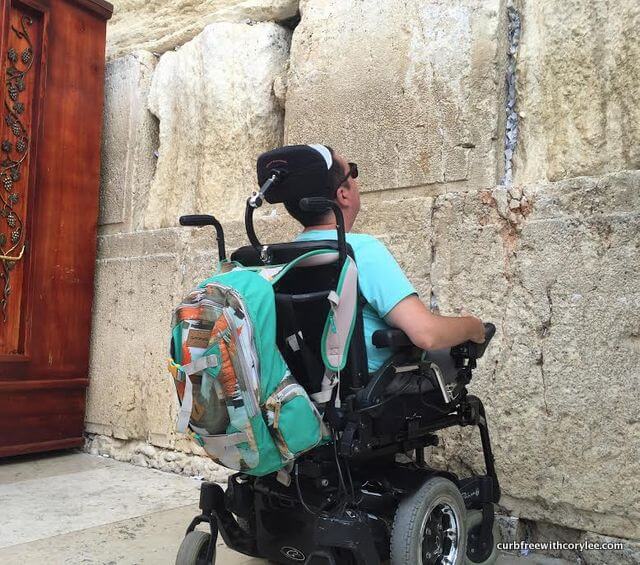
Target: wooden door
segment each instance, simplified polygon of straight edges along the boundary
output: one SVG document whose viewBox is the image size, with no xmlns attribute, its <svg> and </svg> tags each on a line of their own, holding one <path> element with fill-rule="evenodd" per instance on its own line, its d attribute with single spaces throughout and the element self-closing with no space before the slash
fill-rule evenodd
<svg viewBox="0 0 640 565">
<path fill-rule="evenodd" d="M 2 122 L 0 126 L 0 456 L 82 445 L 85 393 L 88 382 L 88 356 L 95 257 L 103 90 L 105 23 L 111 12 L 110 4 L 89 0 L 2 0 L 1 73 L 3 84 Z"/>
</svg>

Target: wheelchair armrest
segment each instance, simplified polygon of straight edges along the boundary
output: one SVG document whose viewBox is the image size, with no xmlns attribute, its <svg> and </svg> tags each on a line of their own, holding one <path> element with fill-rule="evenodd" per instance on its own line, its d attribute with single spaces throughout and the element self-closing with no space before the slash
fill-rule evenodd
<svg viewBox="0 0 640 565">
<path fill-rule="evenodd" d="M 489 343 L 495 334 L 496 328 L 494 324 L 490 323 L 485 323 L 485 343 L 479 344 L 469 341 L 451 348 L 450 352 L 453 357 L 460 357 L 474 359 L 478 359 L 482 357 Z M 378 348 L 391 347 L 403 347 L 414 346 L 408 337 L 402 330 L 394 328 L 383 330 L 378 330 L 373 333 L 372 338 L 373 345 Z"/>
<path fill-rule="evenodd" d="M 413 346 L 413 345 L 408 336 L 400 329 L 391 328 L 389 329 L 375 331 L 372 336 L 372 342 L 374 346 L 378 348 L 391 347 L 402 347 Z"/>
</svg>

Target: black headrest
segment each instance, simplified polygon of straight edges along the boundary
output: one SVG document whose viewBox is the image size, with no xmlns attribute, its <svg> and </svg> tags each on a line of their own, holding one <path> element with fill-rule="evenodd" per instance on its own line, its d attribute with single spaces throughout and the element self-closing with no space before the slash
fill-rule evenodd
<svg viewBox="0 0 640 565">
<path fill-rule="evenodd" d="M 261 187 L 276 169 L 281 172 L 281 181 L 270 188 L 265 195 L 265 200 L 270 203 L 297 202 L 302 198 L 318 196 L 332 198 L 328 172 L 333 162 L 330 151 L 323 145 L 292 145 L 275 149 L 264 153 L 259 156 L 257 162 L 257 175 L 258 183 Z"/>
</svg>

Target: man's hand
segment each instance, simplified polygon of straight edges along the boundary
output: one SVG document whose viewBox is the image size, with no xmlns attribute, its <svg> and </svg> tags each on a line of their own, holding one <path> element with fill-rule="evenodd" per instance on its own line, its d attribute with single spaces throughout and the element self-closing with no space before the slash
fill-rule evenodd
<svg viewBox="0 0 640 565">
<path fill-rule="evenodd" d="M 462 317 L 467 318 L 471 324 L 471 331 L 470 340 L 476 343 L 484 343 L 486 338 L 485 334 L 485 330 L 483 322 L 478 318 L 474 316 L 463 308 L 457 309 Z"/>
<path fill-rule="evenodd" d="M 464 317 L 471 322 L 471 331 L 470 340 L 476 343 L 484 343 L 485 339 L 485 328 L 483 322 L 479 318 L 472 316 L 468 315 Z"/>
</svg>

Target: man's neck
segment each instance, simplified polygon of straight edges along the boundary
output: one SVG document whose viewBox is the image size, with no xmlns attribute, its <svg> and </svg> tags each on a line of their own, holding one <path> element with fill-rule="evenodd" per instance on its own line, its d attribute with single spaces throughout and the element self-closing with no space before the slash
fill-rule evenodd
<svg viewBox="0 0 640 565">
<path fill-rule="evenodd" d="M 320 224 L 306 227 L 303 231 L 304 232 L 322 230 L 333 230 L 337 229 L 335 223 L 331 223 L 327 224 Z"/>
</svg>

